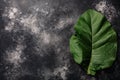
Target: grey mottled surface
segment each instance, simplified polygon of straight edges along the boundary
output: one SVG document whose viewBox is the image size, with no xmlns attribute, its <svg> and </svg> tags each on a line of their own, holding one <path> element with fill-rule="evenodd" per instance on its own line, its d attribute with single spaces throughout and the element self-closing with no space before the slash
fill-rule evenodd
<svg viewBox="0 0 120 80">
<path fill-rule="evenodd" d="M 71 55 L 70 56 L 69 47 L 69 39 L 74 32 L 73 27 L 73 26 L 80 15 L 85 11 L 90 8 L 92 8 L 103 13 L 112 24 L 115 30 L 117 31 L 118 35 L 118 43 L 120 40 L 120 4 L 119 0 L 0 0 L 0 80 L 120 80 L 120 52 L 118 47 L 117 59 L 113 66 L 111 68 L 101 71 L 98 72 L 96 76 L 88 76 L 84 70 L 79 65 L 74 62 Z M 119 42 L 117 46 L 120 46 Z"/>
</svg>

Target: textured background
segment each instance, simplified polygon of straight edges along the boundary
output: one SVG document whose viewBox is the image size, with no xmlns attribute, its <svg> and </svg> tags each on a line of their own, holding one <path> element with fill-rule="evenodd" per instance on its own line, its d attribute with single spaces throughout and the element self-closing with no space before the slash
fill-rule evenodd
<svg viewBox="0 0 120 80">
<path fill-rule="evenodd" d="M 99 71 L 95 77 L 86 75 L 86 72 L 78 65 L 74 62 L 71 55 L 70 56 L 69 47 L 69 39 L 74 32 L 73 27 L 73 26 L 80 15 L 85 11 L 90 8 L 92 8 L 103 13 L 112 24 L 115 30 L 117 31 L 118 35 L 118 43 L 120 40 L 120 1 L 118 0 L 0 0 L 0 80 L 120 80 L 120 52 L 118 47 L 117 59 L 113 66 L 111 68 L 101 71 Z M 120 46 L 119 42 L 117 46 Z"/>
</svg>

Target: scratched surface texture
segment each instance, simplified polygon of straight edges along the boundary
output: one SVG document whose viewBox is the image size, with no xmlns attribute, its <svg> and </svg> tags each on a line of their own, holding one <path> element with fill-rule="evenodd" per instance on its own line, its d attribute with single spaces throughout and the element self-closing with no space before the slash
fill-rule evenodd
<svg viewBox="0 0 120 80">
<path fill-rule="evenodd" d="M 118 46 L 118 48 L 117 59 L 112 67 L 98 72 L 96 76 L 88 76 L 85 71 L 81 68 L 81 66 L 75 63 L 72 58 L 69 51 L 69 39 L 74 32 L 73 27 L 73 26 L 80 15 L 86 10 L 91 8 L 96 10 L 99 11 L 104 14 L 111 23 L 118 34 L 118 45 L 119 47 L 120 46 L 120 1 L 118 0 L 0 0 L 0 80 L 120 80 L 120 53 L 119 48 Z"/>
</svg>

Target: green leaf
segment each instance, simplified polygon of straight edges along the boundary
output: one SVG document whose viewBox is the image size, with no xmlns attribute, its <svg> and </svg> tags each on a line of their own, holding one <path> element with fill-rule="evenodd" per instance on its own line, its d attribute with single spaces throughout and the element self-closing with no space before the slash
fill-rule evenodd
<svg viewBox="0 0 120 80">
<path fill-rule="evenodd" d="M 81 15 L 74 27 L 75 33 L 76 34 L 73 34 L 70 40 L 70 51 L 73 56 L 74 59 L 76 63 L 81 64 L 82 68 L 83 66 L 87 72 L 87 74 L 94 75 L 96 74 L 96 71 L 110 67 L 112 65 L 116 58 L 117 46 L 117 37 L 116 33 L 113 29 L 111 25 L 104 16 L 100 13 L 94 10 L 90 9 Z"/>
</svg>

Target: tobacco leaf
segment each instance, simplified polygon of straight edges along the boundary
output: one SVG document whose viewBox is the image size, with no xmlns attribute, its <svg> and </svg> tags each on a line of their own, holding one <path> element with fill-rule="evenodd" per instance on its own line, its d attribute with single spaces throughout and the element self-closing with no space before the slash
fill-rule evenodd
<svg viewBox="0 0 120 80">
<path fill-rule="evenodd" d="M 87 74 L 94 75 L 96 74 L 96 71 L 110 67 L 112 65 L 116 58 L 117 46 L 117 35 L 113 28 L 112 27 L 109 21 L 100 13 L 92 9 L 90 9 L 88 10 L 80 16 L 77 22 L 74 27 L 75 32 L 70 39 L 70 51 L 76 63 L 80 64 L 87 72 Z"/>
</svg>

